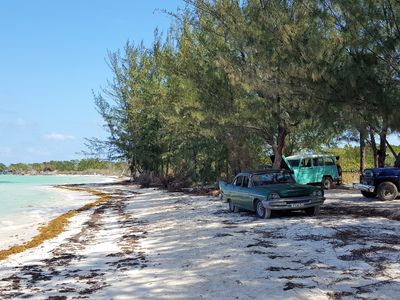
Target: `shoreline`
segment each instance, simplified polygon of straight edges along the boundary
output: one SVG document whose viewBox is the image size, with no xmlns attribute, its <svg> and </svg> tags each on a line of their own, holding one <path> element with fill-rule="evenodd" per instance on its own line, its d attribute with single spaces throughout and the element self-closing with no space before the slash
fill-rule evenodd
<svg viewBox="0 0 400 300">
<path fill-rule="evenodd" d="M 90 209 L 109 199 L 108 195 L 97 191 L 93 189 L 72 187 L 65 185 L 61 185 L 52 187 L 75 192 L 82 192 L 81 198 L 83 194 L 90 194 L 94 196 L 96 200 L 89 202 L 78 208 L 74 209 L 70 209 L 58 216 L 50 219 L 41 226 L 35 223 L 33 228 L 27 234 L 21 244 L 11 245 L 0 250 L 0 261 L 6 259 L 11 255 L 20 253 L 40 245 L 45 241 L 56 237 L 63 232 L 69 223 L 71 218 L 79 213 Z M 28 226 L 33 224 L 29 224 L 25 225 L 21 225 L 19 226 L 25 228 Z"/>
<path fill-rule="evenodd" d="M 24 208 L 24 210 L 19 213 L 17 220 L 13 219 L 10 219 L 11 215 L 2 220 L 0 224 L 3 228 L 0 232 L 0 238 L 1 244 L 0 249 L 0 253 L 12 247 L 17 247 L 30 242 L 40 232 L 40 228 L 46 227 L 48 223 L 72 210 L 78 210 L 90 203 L 95 201 L 95 196 L 84 191 L 79 192 L 77 190 L 61 188 L 59 184 L 54 185 L 38 185 L 35 189 L 54 193 L 54 198 L 62 199 L 62 202 L 66 204 L 59 207 L 55 203 L 53 206 L 45 207 L 30 207 L 33 209 Z M 89 183 L 90 185 L 115 182 L 119 179 L 112 177 L 97 176 L 102 178 L 103 180 L 99 182 Z M 73 187 L 77 184 L 66 184 L 65 186 L 69 186 Z M 94 177 L 90 175 L 86 176 L 79 176 L 78 177 Z M 77 185 L 87 185 L 88 183 L 82 183 Z M 13 176 L 22 176 L 20 175 L 10 175 Z M 71 177 L 75 176 L 67 176 Z"/>
</svg>

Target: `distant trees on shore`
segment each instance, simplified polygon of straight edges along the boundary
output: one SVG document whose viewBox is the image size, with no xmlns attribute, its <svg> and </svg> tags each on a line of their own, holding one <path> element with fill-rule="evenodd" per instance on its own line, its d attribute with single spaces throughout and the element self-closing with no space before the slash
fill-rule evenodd
<svg viewBox="0 0 400 300">
<path fill-rule="evenodd" d="M 399 89 L 400 6 L 396 1 L 388 0 L 334 1 L 186 0 L 187 9 L 171 13 L 176 21 L 164 38 L 156 32 L 152 47 L 127 42 L 123 50 L 108 54 L 113 76 L 108 85 L 95 95 L 95 103 L 110 137 L 105 140 L 91 139 L 88 144 L 93 154 L 102 155 L 110 159 L 128 161 L 132 174 L 153 174 L 163 176 L 180 174 L 199 182 L 213 181 L 220 176 L 228 177 L 241 169 L 259 167 L 269 162 L 267 153 L 276 155 L 274 167 L 279 167 L 279 157 L 302 151 L 329 152 L 343 137 L 360 143 L 358 156 L 359 168 L 363 169 L 367 162 L 367 147 L 375 165 L 385 165 L 387 135 L 400 129 L 397 113 L 400 104 Z"/>
<path fill-rule="evenodd" d="M 34 163 L 30 164 L 20 163 L 11 164 L 8 166 L 0 163 L 0 172 L 4 172 L 6 171 L 15 174 L 33 174 L 31 175 L 40 174 L 58 173 L 67 174 L 93 174 L 95 173 L 109 175 L 121 175 L 127 167 L 126 163 L 105 161 L 92 158 L 87 159 L 64 161 L 52 161 L 40 163 Z"/>
</svg>

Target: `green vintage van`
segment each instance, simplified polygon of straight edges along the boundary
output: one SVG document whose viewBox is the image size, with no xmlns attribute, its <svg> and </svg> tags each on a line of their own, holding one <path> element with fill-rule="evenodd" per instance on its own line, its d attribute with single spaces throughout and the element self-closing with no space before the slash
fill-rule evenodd
<svg viewBox="0 0 400 300">
<path fill-rule="evenodd" d="M 296 181 L 301 184 L 321 184 L 324 189 L 328 189 L 332 188 L 334 182 L 339 183 L 340 181 L 340 177 L 337 163 L 335 155 L 321 154 L 309 154 L 307 155 L 296 155 L 285 157 L 283 159 L 287 165 L 289 169 L 293 171 Z"/>
</svg>

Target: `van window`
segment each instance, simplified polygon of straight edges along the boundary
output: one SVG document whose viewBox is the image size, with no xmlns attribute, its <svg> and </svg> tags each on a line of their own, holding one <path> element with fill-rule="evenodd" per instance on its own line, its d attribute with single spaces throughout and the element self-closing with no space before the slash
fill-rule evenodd
<svg viewBox="0 0 400 300">
<path fill-rule="evenodd" d="M 324 165 L 323 158 L 321 157 L 316 157 L 318 158 L 313 158 L 313 165 L 316 166 L 322 166 Z"/>
<path fill-rule="evenodd" d="M 238 176 L 235 181 L 234 185 L 237 186 L 241 186 L 243 181 L 243 176 Z"/>
<path fill-rule="evenodd" d="M 312 158 L 305 158 L 304 160 L 303 158 L 301 165 L 302 167 L 306 167 L 307 168 L 312 166 L 311 159 Z"/>
<path fill-rule="evenodd" d="M 330 166 L 335 165 L 335 162 L 333 158 L 331 157 L 325 157 L 325 164 L 326 166 Z"/>
<path fill-rule="evenodd" d="M 292 159 L 294 160 L 288 160 L 289 163 L 291 167 L 297 167 L 299 166 L 300 160 L 296 159 Z"/>
</svg>

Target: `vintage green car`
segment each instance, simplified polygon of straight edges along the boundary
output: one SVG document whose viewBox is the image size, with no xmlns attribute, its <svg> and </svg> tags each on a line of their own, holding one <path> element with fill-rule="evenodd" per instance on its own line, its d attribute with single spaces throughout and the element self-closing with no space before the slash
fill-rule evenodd
<svg viewBox="0 0 400 300">
<path fill-rule="evenodd" d="M 285 170 L 271 170 L 252 171 L 239 173 L 235 178 L 231 184 L 224 181 L 219 181 L 219 186 L 221 193 L 221 198 L 229 203 L 229 211 L 237 212 L 241 209 L 255 211 L 256 215 L 261 218 L 270 218 L 272 210 L 304 210 L 307 215 L 317 215 L 324 200 L 324 191 L 320 188 L 296 183 L 293 177 L 293 172 Z"/>
</svg>

